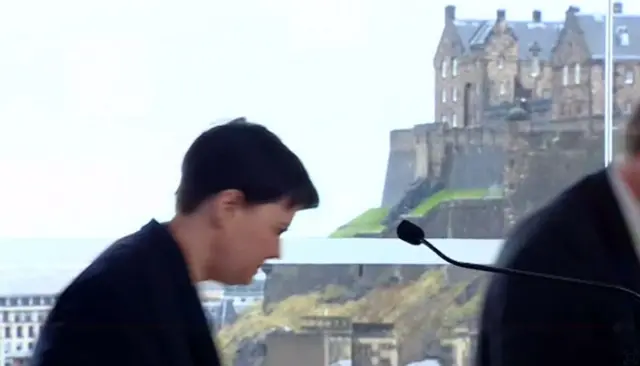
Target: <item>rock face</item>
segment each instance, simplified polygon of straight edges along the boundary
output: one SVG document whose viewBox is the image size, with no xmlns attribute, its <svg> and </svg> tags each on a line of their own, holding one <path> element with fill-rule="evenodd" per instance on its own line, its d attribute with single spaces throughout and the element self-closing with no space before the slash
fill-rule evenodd
<svg viewBox="0 0 640 366">
<path fill-rule="evenodd" d="M 338 295 L 336 297 L 345 301 L 359 299 L 372 289 L 387 284 L 396 283 L 403 284 L 417 280 L 427 270 L 440 267 L 438 266 L 428 266 L 410 265 L 404 266 L 382 265 L 367 265 L 361 267 L 357 265 L 278 265 L 273 267 L 272 271 L 268 278 L 265 288 L 265 298 L 264 303 L 267 308 L 272 304 L 277 303 L 293 295 L 310 293 L 316 291 L 323 291 L 330 285 Z"/>
<path fill-rule="evenodd" d="M 228 361 L 233 360 L 234 365 L 260 365 L 266 352 L 275 352 L 270 348 L 265 350 L 265 340 L 268 334 L 285 330 L 294 334 L 309 335 L 309 327 L 305 327 L 307 317 L 350 319 L 359 324 L 395 324 L 394 340 L 399 365 L 435 357 L 445 360 L 452 355 L 451 348 L 441 341 L 455 335 L 453 329 L 461 324 L 473 325 L 485 278 L 477 272 L 442 266 L 425 268 L 411 266 L 403 270 L 395 271 L 408 275 L 423 272 L 421 276 L 411 281 L 395 276 L 388 277 L 386 282 L 379 284 L 357 298 L 349 291 L 334 291 L 338 286 L 302 295 L 290 296 L 283 300 L 272 303 L 268 313 L 257 309 L 240 317 L 235 323 L 221 330 L 218 342 Z M 345 357 L 346 353 L 338 351 L 330 361 L 335 362 Z M 295 347 L 295 337 L 289 337 L 288 348 Z"/>
</svg>

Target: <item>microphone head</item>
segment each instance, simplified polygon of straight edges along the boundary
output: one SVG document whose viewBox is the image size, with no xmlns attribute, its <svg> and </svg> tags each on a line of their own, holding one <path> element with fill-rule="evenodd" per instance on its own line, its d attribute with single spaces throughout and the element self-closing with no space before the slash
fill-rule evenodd
<svg viewBox="0 0 640 366">
<path fill-rule="evenodd" d="M 410 244 L 415 245 L 421 245 L 425 237 L 424 232 L 422 229 L 413 223 L 407 220 L 402 220 L 398 226 L 396 231 L 398 238 Z"/>
</svg>

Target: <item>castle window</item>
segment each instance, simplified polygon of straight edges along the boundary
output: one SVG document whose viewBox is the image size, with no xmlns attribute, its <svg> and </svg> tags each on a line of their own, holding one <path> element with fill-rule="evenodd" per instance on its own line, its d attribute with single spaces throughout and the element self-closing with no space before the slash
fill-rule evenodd
<svg viewBox="0 0 640 366">
<path fill-rule="evenodd" d="M 574 69 L 574 84 L 578 85 L 579 83 L 580 85 L 581 77 L 581 68 L 580 64 L 575 64 Z"/>
<path fill-rule="evenodd" d="M 441 74 L 442 78 L 446 78 L 448 74 L 448 64 L 447 60 L 443 60 L 441 64 Z"/>
<path fill-rule="evenodd" d="M 452 76 L 455 77 L 458 75 L 458 62 L 457 58 L 453 58 L 452 61 Z"/>
<path fill-rule="evenodd" d="M 620 34 L 620 45 L 623 46 L 628 46 L 629 44 L 629 35 L 626 31 L 625 33 Z"/>
<path fill-rule="evenodd" d="M 506 94 L 506 83 L 504 82 L 500 82 L 499 89 L 499 95 L 503 96 L 504 95 Z"/>
<path fill-rule="evenodd" d="M 568 65 L 566 65 L 563 67 L 562 76 L 562 82 L 563 86 L 567 86 L 568 85 L 569 77 L 569 69 Z"/>
<path fill-rule="evenodd" d="M 448 119 L 446 114 L 442 114 L 440 119 L 442 123 L 446 123 L 444 124 L 448 123 Z"/>
<path fill-rule="evenodd" d="M 441 92 L 441 101 L 444 103 L 448 102 L 447 101 L 447 90 L 443 88 Z"/>
<path fill-rule="evenodd" d="M 454 127 L 458 127 L 457 118 L 457 116 L 454 112 L 452 115 L 452 126 Z"/>
<path fill-rule="evenodd" d="M 616 28 L 616 33 L 618 37 L 618 44 L 621 46 L 629 46 L 629 40 L 630 42 L 628 30 L 626 26 L 620 26 Z"/>
<path fill-rule="evenodd" d="M 499 69 L 503 69 L 504 67 L 504 57 L 499 57 L 497 61 L 497 66 Z"/>
<path fill-rule="evenodd" d="M 453 102 L 457 102 L 458 98 L 458 91 L 457 87 L 453 87 L 452 90 L 452 100 Z"/>
<path fill-rule="evenodd" d="M 633 70 L 627 70 L 625 73 L 625 84 L 630 85 L 634 83 L 634 74 Z"/>
</svg>

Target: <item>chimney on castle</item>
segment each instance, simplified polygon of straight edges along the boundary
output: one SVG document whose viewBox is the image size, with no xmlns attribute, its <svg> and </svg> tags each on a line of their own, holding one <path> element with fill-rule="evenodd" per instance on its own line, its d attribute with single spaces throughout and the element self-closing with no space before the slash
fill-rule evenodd
<svg viewBox="0 0 640 366">
<path fill-rule="evenodd" d="M 580 8 L 572 5 L 573 6 L 569 6 L 569 7 L 566 13 L 568 14 L 566 15 L 575 15 L 580 12 Z"/>
<path fill-rule="evenodd" d="M 542 14 L 540 10 L 534 10 L 532 13 L 532 19 L 534 23 L 540 23 L 542 20 Z"/>
<path fill-rule="evenodd" d="M 453 5 L 449 5 L 445 7 L 445 22 L 455 20 L 455 13 L 456 7 Z"/>
<path fill-rule="evenodd" d="M 506 10 L 502 9 L 498 9 L 497 12 L 497 21 L 504 21 L 506 18 Z"/>
<path fill-rule="evenodd" d="M 614 2 L 613 5 L 613 10 L 614 14 L 622 14 L 623 12 L 623 3 L 621 2 Z"/>
</svg>

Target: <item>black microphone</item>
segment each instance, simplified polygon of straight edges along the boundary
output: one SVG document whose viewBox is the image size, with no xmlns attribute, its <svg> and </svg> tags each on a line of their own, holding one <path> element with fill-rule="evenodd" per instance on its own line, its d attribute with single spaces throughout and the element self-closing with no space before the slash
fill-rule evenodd
<svg viewBox="0 0 640 366">
<path fill-rule="evenodd" d="M 423 244 L 445 261 L 455 266 L 463 268 L 499 274 L 538 278 L 561 281 L 571 283 L 615 290 L 626 293 L 634 297 L 640 301 L 640 294 L 636 292 L 621 286 L 599 282 L 554 275 L 500 267 L 458 261 L 447 256 L 426 239 L 422 229 L 410 221 L 402 220 L 396 230 L 398 238 L 412 245 L 419 245 Z"/>
</svg>

